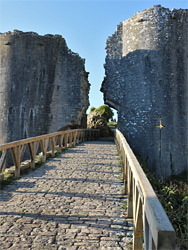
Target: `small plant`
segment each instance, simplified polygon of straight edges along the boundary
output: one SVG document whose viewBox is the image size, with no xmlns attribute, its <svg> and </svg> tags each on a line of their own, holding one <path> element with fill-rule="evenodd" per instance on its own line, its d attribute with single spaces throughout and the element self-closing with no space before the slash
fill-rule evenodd
<svg viewBox="0 0 188 250">
<path fill-rule="evenodd" d="M 62 152 L 55 151 L 55 157 L 60 155 L 61 153 Z"/>
<path fill-rule="evenodd" d="M 40 167 L 43 163 L 41 158 L 39 156 L 35 158 L 35 165 L 36 167 Z"/>
<path fill-rule="evenodd" d="M 124 205 L 123 208 L 124 209 L 126 210 L 127 209 L 127 205 Z"/>
<path fill-rule="evenodd" d="M 8 185 L 14 180 L 12 175 L 9 174 L 4 176 L 4 181 L 3 179 L 0 183 L 0 190 L 4 189 L 7 185 Z"/>
</svg>

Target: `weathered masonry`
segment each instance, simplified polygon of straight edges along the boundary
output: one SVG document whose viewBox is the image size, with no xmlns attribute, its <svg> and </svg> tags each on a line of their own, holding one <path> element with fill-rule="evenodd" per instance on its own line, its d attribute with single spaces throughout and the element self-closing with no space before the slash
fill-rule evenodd
<svg viewBox="0 0 188 250">
<path fill-rule="evenodd" d="M 53 132 L 67 125 L 74 125 L 78 127 L 86 127 L 86 111 L 89 105 L 88 95 L 90 86 L 88 79 L 88 74 L 85 70 L 85 60 L 78 55 L 69 50 L 64 39 L 59 35 L 50 35 L 40 36 L 36 33 L 30 32 L 23 32 L 15 30 L 14 32 L 9 32 L 0 34 L 0 144 L 25 138 Z"/>
<path fill-rule="evenodd" d="M 101 90 L 104 94 L 105 103 L 108 104 L 118 110 L 118 126 L 125 136 L 136 154 L 141 154 L 142 158 L 147 162 L 152 171 L 161 177 L 165 177 L 182 172 L 188 166 L 188 9 L 170 10 L 158 5 L 137 13 L 129 19 L 119 24 L 116 31 L 107 41 L 105 71 L 106 75 Z"/>
</svg>

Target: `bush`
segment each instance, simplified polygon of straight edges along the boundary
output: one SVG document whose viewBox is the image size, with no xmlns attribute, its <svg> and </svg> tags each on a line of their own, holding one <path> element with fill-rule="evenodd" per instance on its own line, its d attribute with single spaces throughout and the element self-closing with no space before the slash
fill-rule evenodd
<svg viewBox="0 0 188 250">
<path fill-rule="evenodd" d="M 108 121 L 112 118 L 114 114 L 110 107 L 106 105 L 103 105 L 101 106 L 95 110 L 97 112 L 101 115 L 105 117 L 107 120 Z"/>
<path fill-rule="evenodd" d="M 96 108 L 95 107 L 91 107 L 90 110 L 89 114 L 90 114 L 96 110 Z"/>
<path fill-rule="evenodd" d="M 146 164 L 139 160 L 140 164 L 142 167 L 155 192 L 159 199 L 166 213 L 174 228 L 176 232 L 178 249 L 185 250 L 183 249 L 188 249 L 187 235 L 188 229 L 188 224 L 187 226 L 188 218 L 187 212 L 188 202 L 188 185 L 186 179 L 187 174 L 185 171 L 181 174 L 176 176 L 172 176 L 169 180 L 163 181 L 157 178 L 146 169 Z"/>
</svg>

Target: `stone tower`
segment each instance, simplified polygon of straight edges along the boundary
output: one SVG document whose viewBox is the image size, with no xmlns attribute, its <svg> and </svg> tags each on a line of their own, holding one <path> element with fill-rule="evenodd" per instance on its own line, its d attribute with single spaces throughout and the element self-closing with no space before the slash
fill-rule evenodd
<svg viewBox="0 0 188 250">
<path fill-rule="evenodd" d="M 125 136 L 136 155 L 140 155 L 148 163 L 148 167 L 159 177 L 167 177 L 173 174 L 178 174 L 187 168 L 188 162 L 188 10 L 178 9 L 169 10 L 158 5 L 137 13 L 129 19 L 119 24 L 115 33 L 110 37 L 108 37 L 106 49 L 105 78 L 103 82 L 101 90 L 104 94 L 104 102 L 118 111 L 118 126 Z"/>
<path fill-rule="evenodd" d="M 40 36 L 36 33 L 30 32 L 23 32 L 15 30 L 14 32 L 9 32 L 0 34 L 0 123 L 0 144 L 29 137 L 40 135 L 56 131 L 62 127 L 68 125 L 73 125 L 81 127 L 86 127 L 86 111 L 89 105 L 89 98 L 88 96 L 90 85 L 88 81 L 88 74 L 85 70 L 85 60 L 78 55 L 69 50 L 64 39 L 58 35 L 50 35 Z"/>
</svg>

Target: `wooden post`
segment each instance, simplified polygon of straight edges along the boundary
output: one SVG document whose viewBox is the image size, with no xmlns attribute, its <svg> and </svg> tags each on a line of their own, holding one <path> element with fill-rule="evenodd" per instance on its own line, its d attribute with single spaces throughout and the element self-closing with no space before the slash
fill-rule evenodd
<svg viewBox="0 0 188 250">
<path fill-rule="evenodd" d="M 137 193 L 137 201 L 135 205 L 136 205 L 134 213 L 135 213 L 134 220 L 134 226 L 133 243 L 133 248 L 134 250 L 143 249 L 143 228 L 142 211 L 142 205 L 141 198 L 139 196 L 138 191 L 136 191 Z"/>
<path fill-rule="evenodd" d="M 83 132 L 83 141 L 86 141 L 86 133 L 84 129 Z"/>
<path fill-rule="evenodd" d="M 72 142 L 73 138 L 72 133 L 71 131 L 69 134 L 69 142 L 71 148 L 72 146 Z"/>
<path fill-rule="evenodd" d="M 49 138 L 41 140 L 40 141 L 42 152 L 42 162 L 44 162 L 45 164 L 46 160 L 46 154 L 48 146 Z"/>
<path fill-rule="evenodd" d="M 31 169 L 35 169 L 35 160 L 37 152 L 39 146 L 39 142 L 30 142 L 32 143 L 28 143 L 29 150 L 30 154 L 31 162 Z"/>
<path fill-rule="evenodd" d="M 83 143 L 84 139 L 84 133 L 85 132 L 81 131 L 81 140 Z"/>
<path fill-rule="evenodd" d="M 145 250 L 156 250 L 155 245 L 153 240 L 151 231 L 147 220 L 145 212 L 143 210 L 143 220 L 144 224 L 143 222 L 144 232 L 144 246 Z"/>
<path fill-rule="evenodd" d="M 2 154 L 0 160 L 0 173 L 1 173 L 5 170 L 6 166 L 6 157 L 8 150 L 2 150 Z"/>
<path fill-rule="evenodd" d="M 55 157 L 55 148 L 56 144 L 55 137 L 51 137 L 50 139 L 51 149 L 52 153 L 51 154 L 52 157 Z"/>
<path fill-rule="evenodd" d="M 74 144 L 75 147 L 76 145 L 77 133 L 77 131 L 75 131 L 74 133 L 73 131 Z"/>
<path fill-rule="evenodd" d="M 27 145 L 25 144 L 21 146 L 20 157 L 20 164 L 22 162 L 23 158 L 26 148 Z"/>
<path fill-rule="evenodd" d="M 14 148 L 11 148 L 11 152 L 13 161 L 15 166 L 15 178 L 19 178 L 20 176 L 20 145 L 17 145 L 19 146 L 15 146 Z"/>
<path fill-rule="evenodd" d="M 58 135 L 58 152 L 62 152 L 62 147 L 63 135 Z"/>
<path fill-rule="evenodd" d="M 132 188 L 133 184 L 133 182 L 132 178 L 133 180 L 132 173 L 130 168 L 129 166 L 128 175 L 128 216 L 129 218 L 133 218 L 133 193 L 132 195 L 133 191 L 133 186 Z"/>
<path fill-rule="evenodd" d="M 65 149 L 67 149 L 68 139 L 68 134 L 65 134 L 64 137 Z"/>
<path fill-rule="evenodd" d="M 76 144 L 79 144 L 80 140 L 80 131 L 77 131 L 77 135 Z"/>
<path fill-rule="evenodd" d="M 128 185 L 127 187 L 128 183 L 128 160 L 126 155 L 125 160 L 125 171 L 124 169 L 125 173 L 124 185 L 125 187 L 125 194 L 129 193 L 128 192 Z"/>
</svg>

